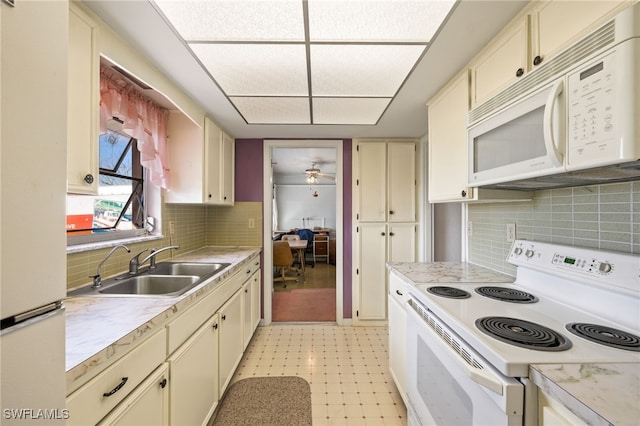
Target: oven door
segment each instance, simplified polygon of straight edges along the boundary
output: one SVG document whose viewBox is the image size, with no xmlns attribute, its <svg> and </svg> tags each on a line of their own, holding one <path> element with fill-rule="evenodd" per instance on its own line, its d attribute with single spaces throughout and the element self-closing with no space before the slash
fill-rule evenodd
<svg viewBox="0 0 640 426">
<path fill-rule="evenodd" d="M 516 379 L 504 376 L 498 372 L 444 325 L 433 313 L 412 297 L 407 310 L 407 368 L 408 424 L 429 425 L 491 425 L 523 425 L 524 385 Z"/>
</svg>

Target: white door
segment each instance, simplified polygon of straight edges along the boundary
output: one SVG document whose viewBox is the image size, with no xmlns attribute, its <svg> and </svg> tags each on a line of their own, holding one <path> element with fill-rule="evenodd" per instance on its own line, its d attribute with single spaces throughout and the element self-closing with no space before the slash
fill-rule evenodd
<svg viewBox="0 0 640 426">
<path fill-rule="evenodd" d="M 242 356 L 243 351 L 242 332 L 243 321 L 242 320 L 242 302 L 241 291 L 237 291 L 225 304 L 219 311 L 219 337 L 219 395 L 223 395 L 224 391 L 231 380 L 234 371 Z"/>
<path fill-rule="evenodd" d="M 416 169 L 415 165 L 416 161 L 416 144 L 413 142 L 409 143 L 396 141 L 390 141 L 388 147 L 388 222 L 415 222 L 416 218 Z"/>
<path fill-rule="evenodd" d="M 386 219 L 387 208 L 386 199 L 386 143 L 376 142 L 359 142 L 356 154 L 358 165 L 357 177 L 358 181 L 358 199 L 359 207 L 358 212 L 359 216 L 358 220 L 364 222 L 384 222 Z"/>
<path fill-rule="evenodd" d="M 388 262 L 414 262 L 416 259 L 416 225 L 413 223 L 396 223 L 392 224 L 389 224 L 388 242 L 389 251 L 388 256 Z"/>
</svg>

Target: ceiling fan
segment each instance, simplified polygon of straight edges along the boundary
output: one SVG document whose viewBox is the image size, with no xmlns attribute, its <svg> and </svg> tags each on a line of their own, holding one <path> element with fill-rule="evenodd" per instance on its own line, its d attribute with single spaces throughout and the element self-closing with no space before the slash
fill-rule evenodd
<svg viewBox="0 0 640 426">
<path fill-rule="evenodd" d="M 327 178 L 335 181 L 335 176 L 332 174 L 322 173 L 320 169 L 316 168 L 317 163 L 313 162 L 311 168 L 305 170 L 306 178 L 306 183 L 311 184 L 317 183 L 319 178 Z"/>
</svg>

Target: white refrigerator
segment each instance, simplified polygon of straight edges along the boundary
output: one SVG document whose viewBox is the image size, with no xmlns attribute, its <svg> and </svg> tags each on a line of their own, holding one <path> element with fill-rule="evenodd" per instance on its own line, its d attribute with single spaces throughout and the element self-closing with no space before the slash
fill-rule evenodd
<svg viewBox="0 0 640 426">
<path fill-rule="evenodd" d="M 65 407 L 66 386 L 65 369 L 65 320 L 63 303 L 66 293 L 66 246 L 65 223 L 67 98 L 68 4 L 64 1 L 11 1 L 1 0 L 0 5 L 0 198 L 0 425 L 63 424 L 67 415 Z"/>
</svg>

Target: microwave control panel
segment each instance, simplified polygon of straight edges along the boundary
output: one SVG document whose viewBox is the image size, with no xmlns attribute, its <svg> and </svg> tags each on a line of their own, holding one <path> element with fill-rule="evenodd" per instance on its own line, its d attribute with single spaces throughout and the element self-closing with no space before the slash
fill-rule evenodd
<svg viewBox="0 0 640 426">
<path fill-rule="evenodd" d="M 615 86 L 616 76 L 615 51 L 599 59 L 579 68 L 568 76 L 568 154 L 569 164 L 578 164 L 583 165 L 597 162 L 613 154 L 613 158 L 617 157 L 619 140 L 617 136 L 616 91 Z"/>
</svg>

